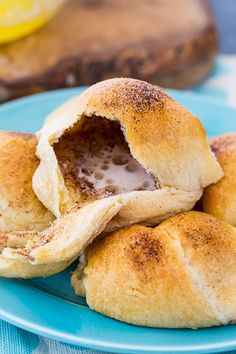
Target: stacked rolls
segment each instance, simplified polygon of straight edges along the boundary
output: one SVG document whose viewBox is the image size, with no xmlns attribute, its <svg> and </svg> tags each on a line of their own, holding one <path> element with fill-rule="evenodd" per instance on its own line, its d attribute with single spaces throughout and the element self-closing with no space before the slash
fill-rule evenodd
<svg viewBox="0 0 236 354">
<path fill-rule="evenodd" d="M 65 103 L 49 116 L 36 137 L 3 132 L 0 141 L 0 163 L 9 155 L 13 165 L 18 166 L 16 174 L 11 173 L 11 164 L 0 172 L 1 247 L 0 264 L 0 275 L 12 277 L 48 276 L 65 268 L 80 256 L 79 266 L 72 276 L 72 286 L 79 295 L 85 296 L 90 307 L 109 316 L 138 325 L 169 327 L 201 327 L 230 323 L 236 316 L 233 309 L 234 297 L 234 255 L 236 242 L 234 227 L 206 213 L 190 211 L 202 196 L 203 210 L 234 224 L 234 200 L 225 195 L 223 208 L 221 195 L 225 192 L 225 183 L 231 183 L 233 187 L 232 169 L 223 164 L 226 158 L 218 156 L 216 146 L 228 146 L 230 159 L 234 159 L 235 144 L 233 135 L 218 139 L 232 141 L 228 144 L 212 142 L 212 152 L 206 136 L 205 130 L 200 121 L 161 89 L 148 83 L 132 79 L 110 79 L 92 86 L 82 94 Z M 6 192 L 9 182 L 17 192 L 20 184 L 22 198 Z M 221 281 L 222 271 L 226 276 L 231 293 Z M 219 195 L 219 203 L 213 200 Z M 11 155 L 14 148 L 17 152 Z"/>
</svg>

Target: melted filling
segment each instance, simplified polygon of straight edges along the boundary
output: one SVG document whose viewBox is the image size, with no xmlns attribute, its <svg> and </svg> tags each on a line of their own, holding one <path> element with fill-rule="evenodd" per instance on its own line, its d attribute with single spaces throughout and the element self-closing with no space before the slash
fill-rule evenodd
<svg viewBox="0 0 236 354">
<path fill-rule="evenodd" d="M 109 121 L 105 119 L 96 117 L 86 118 L 79 131 L 72 134 L 64 136 L 54 147 L 61 171 L 67 187 L 76 200 L 82 190 L 82 196 L 86 198 L 93 196 L 108 196 L 132 191 L 145 190 L 155 190 L 156 188 L 154 179 L 131 155 L 128 145 L 125 140 L 118 123 Z"/>
</svg>

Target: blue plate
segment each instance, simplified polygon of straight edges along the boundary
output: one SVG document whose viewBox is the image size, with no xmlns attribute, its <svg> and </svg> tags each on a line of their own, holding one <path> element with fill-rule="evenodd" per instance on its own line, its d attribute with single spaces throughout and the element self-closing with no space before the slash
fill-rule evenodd
<svg viewBox="0 0 236 354">
<path fill-rule="evenodd" d="M 45 279 L 22 280 L 0 279 L 0 317 L 18 326 L 38 334 L 73 344 L 113 352 L 136 353 L 207 352 L 227 351 L 236 348 L 236 325 L 215 328 L 196 330 L 179 330 L 157 329 L 138 327 L 126 324 L 109 318 L 92 311 L 87 306 L 85 300 L 74 295 L 69 282 L 69 273 L 72 267 L 59 274 Z M 25 98 L 2 105 L 0 109 L 0 129 L 13 130 L 25 132 L 34 132 L 40 128 L 45 116 L 53 109 L 64 101 L 81 92 L 84 88 L 54 91 Z M 209 136 L 215 135 L 236 130 L 236 108 L 231 107 L 202 96 L 194 94 L 174 91 L 170 90 L 173 96 L 201 119 L 207 130 Z"/>
</svg>

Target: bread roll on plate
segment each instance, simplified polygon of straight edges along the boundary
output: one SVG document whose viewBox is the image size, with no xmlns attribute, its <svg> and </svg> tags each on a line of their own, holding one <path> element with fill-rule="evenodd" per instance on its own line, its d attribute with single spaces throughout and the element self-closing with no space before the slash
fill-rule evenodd
<svg viewBox="0 0 236 354">
<path fill-rule="evenodd" d="M 234 226 L 236 226 L 236 133 L 232 133 L 230 134 L 225 134 L 211 139 L 211 147 L 217 158 L 222 168 L 224 173 L 224 177 L 218 182 L 206 188 L 204 192 L 202 200 L 203 204 L 204 211 L 223 219 L 228 222 Z"/>
<path fill-rule="evenodd" d="M 81 95 L 67 102 L 48 117 L 45 125 L 38 134 L 37 154 L 40 160 L 40 164 L 33 177 L 34 190 L 39 198 L 49 210 L 57 216 L 58 220 L 49 228 L 38 234 L 33 243 L 29 240 L 23 248 L 15 249 L 8 247 L 1 252 L 6 259 L 27 260 L 33 265 L 63 262 L 80 255 L 88 244 L 101 232 L 107 232 L 136 223 L 154 225 L 174 214 L 191 209 L 202 194 L 203 187 L 222 178 L 222 171 L 208 144 L 205 131 L 201 123 L 190 113 L 159 88 L 148 83 L 132 79 L 112 79 L 93 85 Z"/>
<path fill-rule="evenodd" d="M 143 207 L 141 220 L 136 219 L 137 195 L 146 202 L 151 194 L 155 195 L 157 207 L 168 194 L 172 194 L 175 205 L 175 213 L 184 209 L 179 200 L 179 192 L 186 193 L 186 199 L 192 199 L 188 209 L 198 200 L 203 188 L 219 180 L 223 175 L 220 167 L 210 150 L 204 129 L 200 122 L 189 112 L 158 87 L 139 80 L 129 79 L 110 79 L 92 86 L 81 95 L 71 100 L 60 107 L 47 118 L 45 125 L 38 134 L 39 141 L 37 149 L 37 154 L 40 159 L 40 164 L 33 178 L 33 184 L 35 192 L 44 205 L 58 217 L 72 206 L 96 199 L 100 199 L 114 195 L 121 195 L 124 203 L 124 208 L 119 212 L 123 215 L 118 226 L 125 226 L 134 217 L 134 222 L 152 219 L 154 224 L 159 223 L 160 209 Z M 134 211 L 125 217 L 127 209 Z M 167 211 L 168 216 L 173 213 L 171 209 Z M 128 202 L 130 208 L 125 208 Z"/>
<path fill-rule="evenodd" d="M 50 225 L 50 221 L 54 219 L 53 214 L 48 211 L 38 199 L 33 191 L 32 184 L 32 177 L 39 163 L 38 159 L 35 155 L 37 140 L 35 136 L 28 134 L 0 131 L 0 232 L 5 232 L 17 230 L 41 230 Z"/>
<path fill-rule="evenodd" d="M 190 211 L 178 215 L 168 219 L 155 228 L 150 228 L 139 225 L 135 225 L 112 233 L 96 240 L 87 248 L 84 259 L 72 276 L 72 285 L 78 295 L 85 296 L 89 306 L 96 311 L 125 322 L 143 326 L 171 328 L 194 328 L 214 326 L 230 323 L 236 321 L 236 229 L 230 225 L 208 214 Z"/>
<path fill-rule="evenodd" d="M 38 199 L 33 191 L 32 184 L 32 177 L 39 162 L 35 154 L 37 140 L 35 136 L 28 134 L 0 131 L 0 252 L 6 247 L 16 248 L 23 247 L 29 242 L 33 242 L 33 239 L 38 235 L 38 231 L 42 230 L 49 226 L 54 219 L 53 214 L 45 208 Z M 58 272 L 66 268 L 74 259 L 70 259 L 63 262 L 47 265 L 33 266 L 25 259 L 17 260 L 11 259 L 7 259 L 0 253 L 0 276 L 15 277 L 28 277 L 47 276 Z"/>
<path fill-rule="evenodd" d="M 55 224 L 63 226 L 64 218 L 60 219 L 61 213 L 70 220 L 70 226 L 64 226 L 63 235 L 49 231 L 50 237 L 44 236 L 48 242 L 41 242 L 41 233 L 33 245 L 29 242 L 23 250 L 13 250 L 9 248 L 3 251 L 5 257 L 13 259 L 26 255 L 33 264 L 44 264 L 63 261 L 80 254 L 87 245 L 101 232 L 108 232 L 135 223 L 154 225 L 172 215 L 192 208 L 201 195 L 203 187 L 222 178 L 222 171 L 209 147 L 204 128 L 198 120 L 159 88 L 138 80 L 128 79 L 112 79 L 94 85 L 80 96 L 71 100 L 51 114 L 46 120 L 46 124 L 38 134 L 39 141 L 37 149 L 37 154 L 41 161 L 33 179 L 34 190 L 39 198 L 59 219 Z"/>
</svg>

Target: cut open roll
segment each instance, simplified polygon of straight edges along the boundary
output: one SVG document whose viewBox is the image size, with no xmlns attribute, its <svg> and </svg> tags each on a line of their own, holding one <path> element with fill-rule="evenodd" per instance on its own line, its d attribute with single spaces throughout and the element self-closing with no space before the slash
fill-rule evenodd
<svg viewBox="0 0 236 354">
<path fill-rule="evenodd" d="M 158 87 L 138 80 L 130 79 L 112 79 L 104 81 L 92 86 L 81 95 L 67 102 L 50 115 L 47 119 L 45 125 L 38 134 L 39 141 L 37 149 L 37 154 L 40 159 L 40 164 L 33 178 L 33 184 L 35 192 L 44 205 L 58 217 L 77 203 L 81 206 L 91 200 L 106 198 L 113 195 L 128 194 L 137 191 L 149 190 L 154 192 L 158 189 L 170 188 L 187 193 L 196 193 L 195 202 L 204 187 L 219 180 L 223 175 L 220 167 L 209 147 L 204 128 L 198 120 L 189 112 Z M 145 207 L 142 214 L 148 219 L 153 218 Z M 130 197 L 131 208 L 135 211 L 137 205 L 136 200 L 132 202 Z"/>
<path fill-rule="evenodd" d="M 93 85 L 80 96 L 69 101 L 59 108 L 48 117 L 44 126 L 38 135 L 37 153 L 40 163 L 33 177 L 34 190 L 40 200 L 58 218 L 51 226 L 40 232 L 31 240 L 27 241 L 22 248 L 5 247 L 2 252 L 3 259 L 22 262 L 28 262 L 29 266 L 56 264 L 69 261 L 81 254 L 100 232 L 109 232 L 136 223 L 153 226 L 171 216 L 183 211 L 191 209 L 200 198 L 204 187 L 219 180 L 223 174 L 218 162 L 209 147 L 205 131 L 199 120 L 159 88 L 148 83 L 132 79 L 112 79 Z"/>
</svg>

